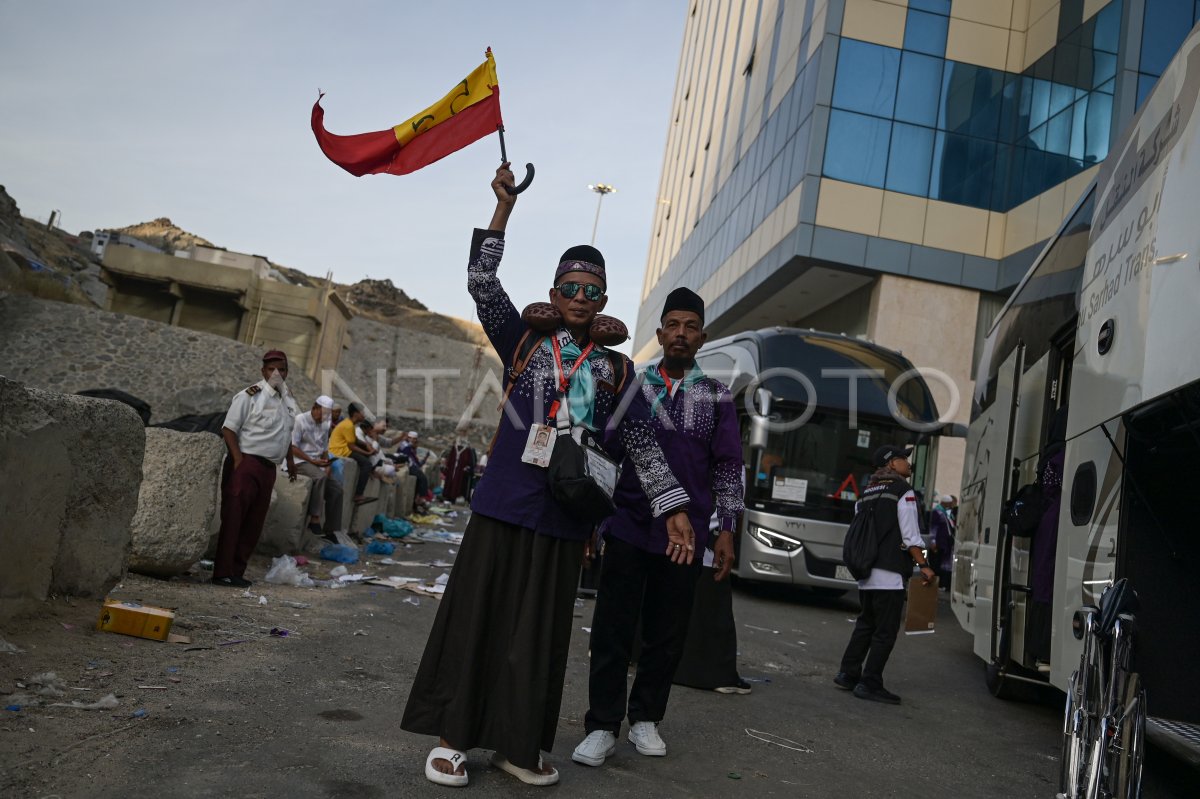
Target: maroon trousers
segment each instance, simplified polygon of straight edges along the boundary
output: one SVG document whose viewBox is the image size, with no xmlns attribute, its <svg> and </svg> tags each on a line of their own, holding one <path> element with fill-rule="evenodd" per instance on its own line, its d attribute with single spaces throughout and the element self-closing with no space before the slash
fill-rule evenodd
<svg viewBox="0 0 1200 799">
<path fill-rule="evenodd" d="M 213 574 L 214 579 L 243 576 L 249 560 L 260 538 L 269 507 L 277 470 L 276 465 L 265 459 L 245 454 L 239 468 L 233 469 L 232 458 L 226 458 L 223 469 L 222 484 L 221 522 Z"/>
</svg>

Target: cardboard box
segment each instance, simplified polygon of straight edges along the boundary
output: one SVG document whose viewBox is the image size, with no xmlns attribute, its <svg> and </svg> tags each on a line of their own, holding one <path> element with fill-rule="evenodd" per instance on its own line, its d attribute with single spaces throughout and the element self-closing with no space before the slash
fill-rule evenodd
<svg viewBox="0 0 1200 799">
<path fill-rule="evenodd" d="M 143 605 L 135 602 L 124 602 L 110 599 L 105 601 L 96 626 L 97 630 L 106 631 L 155 640 L 164 641 L 168 639 L 175 615 L 173 610 Z"/>
<path fill-rule="evenodd" d="M 924 584 L 922 578 L 915 576 L 908 580 L 907 605 L 904 629 L 907 635 L 934 633 L 938 601 L 938 578 L 934 577 L 928 584 Z"/>
</svg>

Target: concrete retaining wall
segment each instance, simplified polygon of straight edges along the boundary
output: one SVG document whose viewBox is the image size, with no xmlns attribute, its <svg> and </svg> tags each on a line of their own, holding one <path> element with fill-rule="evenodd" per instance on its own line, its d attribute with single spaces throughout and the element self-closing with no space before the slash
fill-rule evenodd
<svg viewBox="0 0 1200 799">
<path fill-rule="evenodd" d="M 152 422 L 161 422 L 189 414 L 204 414 L 227 410 L 233 395 L 261 378 L 261 350 L 227 338 L 171 326 L 136 317 L 26 296 L 9 294 L 0 298 L 0 374 L 30 386 L 68 394 L 92 388 L 118 388 L 142 399 L 152 406 Z M 308 409 L 318 392 L 315 384 L 296 368 L 289 374 L 288 385 L 302 411 Z"/>
</svg>

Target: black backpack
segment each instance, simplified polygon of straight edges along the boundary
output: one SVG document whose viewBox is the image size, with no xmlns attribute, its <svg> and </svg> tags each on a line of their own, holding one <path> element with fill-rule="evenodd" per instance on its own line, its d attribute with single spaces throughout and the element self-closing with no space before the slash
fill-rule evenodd
<svg viewBox="0 0 1200 799">
<path fill-rule="evenodd" d="M 1002 518 L 1011 535 L 1019 537 L 1032 537 L 1037 530 L 1047 505 L 1040 482 L 1034 482 L 1021 487 L 1011 501 L 1005 504 L 1002 513 Z"/>
<path fill-rule="evenodd" d="M 844 540 L 842 558 L 845 565 L 856 580 L 862 580 L 868 578 L 878 558 L 880 543 L 875 526 L 873 505 L 861 506 L 848 527 Z"/>
</svg>

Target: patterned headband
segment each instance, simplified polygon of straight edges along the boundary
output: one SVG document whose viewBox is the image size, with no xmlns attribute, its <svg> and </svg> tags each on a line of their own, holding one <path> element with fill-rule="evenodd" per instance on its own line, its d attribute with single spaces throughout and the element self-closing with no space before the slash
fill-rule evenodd
<svg viewBox="0 0 1200 799">
<path fill-rule="evenodd" d="M 567 260 L 560 263 L 556 269 L 555 278 L 556 283 L 561 276 L 569 272 L 578 271 L 586 272 L 594 275 L 598 277 L 606 283 L 606 272 L 604 267 L 589 262 L 577 260 Z"/>
</svg>

